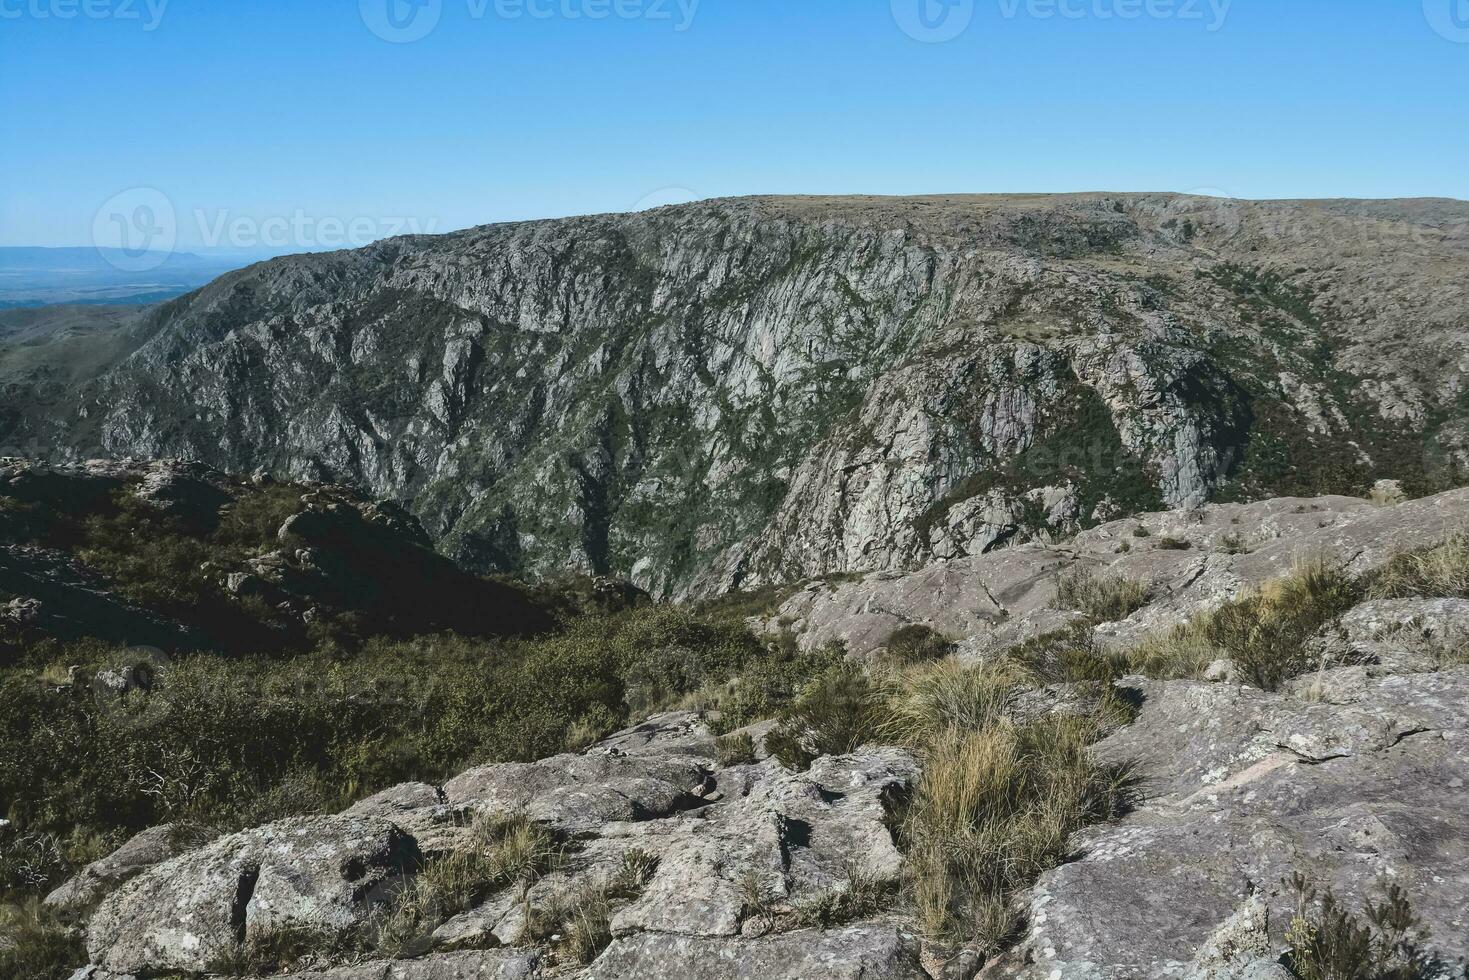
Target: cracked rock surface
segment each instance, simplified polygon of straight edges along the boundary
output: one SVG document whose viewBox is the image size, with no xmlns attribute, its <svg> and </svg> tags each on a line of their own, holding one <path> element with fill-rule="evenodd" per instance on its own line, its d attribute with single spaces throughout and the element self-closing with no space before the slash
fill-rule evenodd
<svg viewBox="0 0 1469 980">
<path fill-rule="evenodd" d="M 1432 933 L 1437 953 L 1448 962 L 1469 955 L 1469 726 L 1469 667 L 1450 671 L 1383 678 L 1370 683 L 1363 702 L 1348 708 L 1224 685 L 1127 679 L 1143 696 L 1138 720 L 1099 745 L 1103 757 L 1141 761 L 1145 803 L 1117 824 L 1084 830 L 1076 842 L 1078 859 L 1042 876 L 1030 901 L 1031 930 L 1004 975 L 1028 978 L 1198 977 L 1210 940 L 1252 901 L 1260 905 L 1254 916 L 1275 923 L 1274 932 L 1258 940 L 1261 955 L 1272 960 L 1285 949 L 1280 940 L 1297 900 L 1282 883 L 1296 870 L 1308 873 L 1355 911 L 1388 880 L 1403 887 Z"/>
</svg>

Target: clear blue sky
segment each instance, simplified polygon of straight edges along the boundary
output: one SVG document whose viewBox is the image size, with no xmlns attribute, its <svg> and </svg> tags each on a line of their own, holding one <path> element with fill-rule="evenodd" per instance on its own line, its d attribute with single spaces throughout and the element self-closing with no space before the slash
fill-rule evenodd
<svg viewBox="0 0 1469 980">
<path fill-rule="evenodd" d="M 1220 0 L 700 0 L 687 24 L 688 0 L 169 0 L 154 24 L 159 0 L 0 0 L 0 245 L 89 245 L 99 206 L 132 187 L 156 188 L 176 211 L 179 247 L 240 243 L 200 232 L 239 219 L 246 240 L 267 220 L 303 222 L 311 239 L 323 218 L 445 230 L 499 220 L 630 209 L 647 202 L 754 193 L 887 193 L 1109 190 L 1213 190 L 1237 197 L 1469 195 L 1469 0 L 1233 0 L 1220 23 Z M 390 44 L 367 26 L 394 33 L 382 8 L 391 2 L 410 34 L 439 21 L 421 40 Z M 940 36 L 968 25 L 942 44 L 914 39 L 921 2 Z"/>
</svg>

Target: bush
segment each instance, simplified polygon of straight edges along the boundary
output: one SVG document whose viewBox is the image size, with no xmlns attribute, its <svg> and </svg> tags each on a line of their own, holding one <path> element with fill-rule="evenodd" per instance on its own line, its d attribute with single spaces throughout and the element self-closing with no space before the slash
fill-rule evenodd
<svg viewBox="0 0 1469 980">
<path fill-rule="evenodd" d="M 775 717 L 792 704 L 812 680 L 841 665 L 845 658 L 841 646 L 830 646 L 811 652 L 801 652 L 787 635 L 769 643 L 761 659 L 750 662 L 739 672 L 707 686 L 692 698 L 692 705 L 718 712 L 719 718 L 710 725 L 718 732 L 727 732 Z"/>
<path fill-rule="evenodd" d="M 900 664 L 911 664 L 928 662 L 944 658 L 953 653 L 955 645 L 951 640 L 926 625 L 910 624 L 899 629 L 889 638 L 885 647 L 885 654 L 891 660 Z"/>
<path fill-rule="evenodd" d="M 1320 560 L 1299 562 L 1288 576 L 1267 583 L 1256 591 L 1236 599 L 1161 636 L 1144 641 L 1128 655 L 1132 669 L 1159 678 L 1198 677 L 1212 661 L 1226 657 L 1234 662 L 1243 678 L 1263 690 L 1277 690 L 1282 684 L 1315 668 L 1317 663 L 1307 650 L 1307 643 L 1324 625 L 1352 608 L 1362 599 L 1363 589 L 1335 565 Z"/>
<path fill-rule="evenodd" d="M 1157 541 L 1155 547 L 1160 550 L 1190 550 L 1192 547 L 1192 543 L 1184 539 L 1175 538 L 1170 536 L 1165 536 Z"/>
<path fill-rule="evenodd" d="M 766 737 L 766 747 L 780 763 L 790 769 L 806 770 L 818 756 L 846 754 L 856 750 L 875 733 L 877 716 L 873 699 L 874 687 L 865 670 L 859 664 L 843 663 L 828 670 L 809 684 L 790 707 L 781 713 L 779 725 Z"/>
<path fill-rule="evenodd" d="M 716 756 L 718 764 L 721 768 L 752 764 L 757 761 L 754 739 L 747 731 L 720 737 L 716 742 Z"/>
<path fill-rule="evenodd" d="M 1219 549 L 1222 553 L 1230 555 L 1242 555 L 1250 553 L 1250 549 L 1243 536 L 1236 532 L 1231 532 L 1222 536 L 1219 543 Z"/>
<path fill-rule="evenodd" d="M 1363 913 L 1365 923 L 1348 912 L 1329 889 L 1322 894 L 1299 873 L 1289 882 L 1298 895 L 1298 908 L 1286 938 L 1291 947 L 1285 959 L 1293 974 L 1303 980 L 1423 980 L 1441 974 L 1423 951 L 1428 936 L 1401 887 L 1391 883 L 1382 902 L 1366 902 Z"/>
<path fill-rule="evenodd" d="M 87 956 L 80 931 L 69 928 L 54 918 L 38 899 L 33 898 L 19 903 L 0 904 L 0 941 L 8 938 L 9 943 L 0 942 L 0 977 L 30 980 L 63 980 L 71 976 L 77 966 L 86 961 Z"/>
<path fill-rule="evenodd" d="M 1081 610 L 1093 619 L 1102 622 L 1113 622 L 1125 619 L 1151 601 L 1152 589 L 1148 584 L 1119 576 L 1101 575 L 1090 569 L 1080 569 L 1063 575 L 1057 583 L 1057 601 L 1062 607 Z"/>
<path fill-rule="evenodd" d="M 1306 649 L 1306 642 L 1324 625 L 1347 611 L 1359 602 L 1362 594 L 1354 582 L 1336 567 L 1323 561 L 1300 562 L 1289 576 L 1265 584 L 1259 591 L 1227 604 L 1208 616 L 1202 624 L 1202 637 L 1234 661 L 1245 680 L 1265 690 L 1277 690 L 1284 682 L 1310 671 L 1316 664 Z"/>
<path fill-rule="evenodd" d="M 365 795 L 409 779 L 436 783 L 476 763 L 535 760 L 595 741 L 635 718 L 708 691 L 711 706 L 724 708 L 734 728 L 778 714 L 812 678 L 841 659 L 835 650 L 804 654 L 782 645 L 762 643 L 738 626 L 705 622 L 680 610 L 646 608 L 575 620 L 554 634 L 536 639 L 470 639 L 449 635 L 402 640 L 371 638 L 350 654 L 334 646 L 288 659 L 192 653 L 158 667 L 150 689 L 136 687 L 117 697 L 97 691 L 89 681 L 96 670 L 127 659 L 130 652 L 97 644 L 30 643 L 22 667 L 0 670 L 0 790 L 18 836 L 51 835 L 63 857 L 40 866 L 33 855 L 0 851 L 0 870 L 11 884 L 42 888 L 77 865 L 66 853 L 72 839 L 104 838 L 115 844 L 147 826 L 184 818 L 230 830 L 300 813 L 334 811 Z M 76 685 L 66 681 L 68 664 L 85 666 Z"/>
</svg>

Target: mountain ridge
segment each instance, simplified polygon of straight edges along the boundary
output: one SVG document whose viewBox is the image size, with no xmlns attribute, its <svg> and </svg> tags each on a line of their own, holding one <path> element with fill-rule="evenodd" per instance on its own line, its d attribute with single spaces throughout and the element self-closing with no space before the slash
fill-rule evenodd
<svg viewBox="0 0 1469 980">
<path fill-rule="evenodd" d="M 1065 533 L 1127 512 L 1289 492 L 1364 492 L 1376 479 L 1396 478 L 1423 492 L 1455 484 L 1467 444 L 1464 404 L 1469 204 L 1449 200 L 1256 202 L 1166 194 L 879 197 L 750 197 L 397 238 L 356 250 L 279 258 L 232 273 L 149 312 L 142 346 L 81 389 L 74 411 L 10 424 L 39 442 L 122 455 L 192 457 L 223 468 L 352 483 L 409 502 L 444 552 L 473 567 L 542 576 L 567 570 L 625 575 L 659 595 L 697 595 L 816 575 L 915 567 L 1044 533 Z"/>
</svg>

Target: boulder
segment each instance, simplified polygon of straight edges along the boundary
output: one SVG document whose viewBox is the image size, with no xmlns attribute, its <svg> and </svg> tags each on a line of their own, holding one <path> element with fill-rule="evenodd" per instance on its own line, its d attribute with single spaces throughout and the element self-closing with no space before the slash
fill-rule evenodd
<svg viewBox="0 0 1469 980">
<path fill-rule="evenodd" d="M 587 753 L 560 755 L 533 763 L 503 763 L 474 768 L 445 783 L 444 794 L 452 805 L 468 804 L 480 812 L 521 813 L 564 832 L 591 832 L 608 822 L 648 820 L 702 805 L 702 799 L 694 793 L 710 776 L 707 766 L 697 758 L 675 755 L 629 755 L 614 747 L 590 749 Z"/>
<path fill-rule="evenodd" d="M 883 880 L 897 877 L 902 861 L 888 826 L 892 808 L 907 794 L 918 777 L 917 763 L 906 751 L 890 748 L 867 748 L 849 756 L 820 758 L 808 773 L 790 773 L 773 760 L 725 771 L 717 776 L 720 799 L 688 819 L 641 827 L 627 837 L 661 858 L 655 874 L 638 899 L 612 916 L 612 930 L 618 935 L 641 931 L 706 936 L 734 936 L 763 924 L 750 922 L 749 881 L 754 881 L 772 906 L 785 908 L 828 891 L 844 889 L 853 868 Z"/>
<path fill-rule="evenodd" d="M 165 824 L 141 832 L 107 856 L 84 867 L 70 880 L 46 896 L 43 904 L 59 915 L 69 918 L 83 917 L 120 886 L 154 866 L 191 850 L 204 842 L 203 834 L 194 828 L 177 824 Z"/>
<path fill-rule="evenodd" d="M 108 896 L 93 915 L 86 939 L 92 963 L 114 973 L 203 972 L 238 945 L 262 941 L 287 930 L 306 930 L 337 938 L 362 926 L 375 907 L 389 899 L 401 877 L 415 867 L 419 856 L 415 842 L 390 822 L 370 817 L 340 816 L 290 819 L 224 837 L 203 848 L 158 864 Z"/>
</svg>

